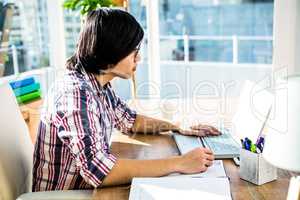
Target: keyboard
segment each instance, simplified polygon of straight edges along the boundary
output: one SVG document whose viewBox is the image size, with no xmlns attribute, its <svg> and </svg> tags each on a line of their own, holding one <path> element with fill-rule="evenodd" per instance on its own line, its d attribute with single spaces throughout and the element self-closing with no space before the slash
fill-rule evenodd
<svg viewBox="0 0 300 200">
<path fill-rule="evenodd" d="M 178 148 L 181 154 L 184 154 L 198 147 L 204 147 L 199 137 L 193 136 L 185 136 L 177 133 L 173 133 L 173 136 L 177 145 Z"/>
<path fill-rule="evenodd" d="M 217 136 L 195 137 L 197 136 L 187 136 L 181 135 L 177 133 L 174 133 L 173 136 L 180 152 L 182 154 L 184 154 L 198 147 L 206 147 L 212 150 L 214 154 L 215 158 L 219 159 L 239 157 L 240 149 L 239 145 L 232 137 L 228 130 L 224 131 L 223 130 L 221 135 Z"/>
<path fill-rule="evenodd" d="M 240 148 L 236 141 L 232 138 L 231 134 L 227 131 L 222 131 L 222 134 L 218 136 L 207 136 L 202 138 L 202 140 L 204 144 L 204 146 L 212 150 L 215 156 L 219 158 L 228 158 L 239 157 Z"/>
</svg>

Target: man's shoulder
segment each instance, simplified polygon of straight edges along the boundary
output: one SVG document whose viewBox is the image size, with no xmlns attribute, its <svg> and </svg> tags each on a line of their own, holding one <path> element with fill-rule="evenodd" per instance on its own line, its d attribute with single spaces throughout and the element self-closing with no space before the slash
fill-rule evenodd
<svg viewBox="0 0 300 200">
<path fill-rule="evenodd" d="M 77 98 L 81 98 L 83 95 L 92 97 L 93 96 L 93 92 L 83 75 L 79 74 L 79 73 L 74 71 L 68 70 L 64 75 L 56 80 L 49 89 L 48 92 L 47 98 L 54 104 L 58 102 L 63 101 L 67 103 L 70 101 L 72 101 Z"/>
<path fill-rule="evenodd" d="M 71 92 L 79 90 L 89 90 L 90 88 L 87 82 L 87 81 L 83 75 L 73 70 L 67 70 L 62 77 L 58 78 L 53 84 L 51 89 L 53 94 L 58 93 L 64 93 Z"/>
</svg>

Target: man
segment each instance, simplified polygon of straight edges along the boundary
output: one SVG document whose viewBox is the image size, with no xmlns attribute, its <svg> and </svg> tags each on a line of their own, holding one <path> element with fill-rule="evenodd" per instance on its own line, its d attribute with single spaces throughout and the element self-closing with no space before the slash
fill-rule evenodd
<svg viewBox="0 0 300 200">
<path fill-rule="evenodd" d="M 209 149 L 203 148 L 198 148 L 184 155 L 164 159 L 144 160 L 118 159 L 111 154 L 109 145 L 112 129 L 116 128 L 126 134 L 137 133 L 157 133 L 170 130 L 189 135 L 204 135 L 209 134 L 218 135 L 219 131 L 209 126 L 195 126 L 193 130 L 182 130 L 177 126 L 165 121 L 155 119 L 137 114 L 132 110 L 115 94 L 109 82 L 116 77 L 128 79 L 132 77 L 140 57 L 138 51 L 144 33 L 137 21 L 127 12 L 115 9 L 101 9 L 90 12 L 86 19 L 85 25 L 81 31 L 76 52 L 67 62 L 67 71 L 62 81 L 58 81 L 48 95 L 45 105 L 45 109 L 42 114 L 34 154 L 33 183 L 32 191 L 79 189 L 95 188 L 101 186 L 116 185 L 130 182 L 133 177 L 162 176 L 175 172 L 186 173 L 204 172 L 212 163 L 214 157 Z"/>
</svg>

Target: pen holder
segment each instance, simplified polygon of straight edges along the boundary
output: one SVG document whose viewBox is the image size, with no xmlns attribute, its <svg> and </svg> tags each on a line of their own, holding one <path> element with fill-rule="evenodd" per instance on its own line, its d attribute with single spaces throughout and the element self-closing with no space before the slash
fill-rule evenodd
<svg viewBox="0 0 300 200">
<path fill-rule="evenodd" d="M 240 167 L 239 172 L 241 180 L 242 179 L 250 182 L 257 185 L 261 185 L 263 184 L 277 179 L 277 168 L 268 163 L 263 157 L 262 154 L 253 153 L 253 152 L 243 149 L 241 149 L 240 154 Z"/>
</svg>

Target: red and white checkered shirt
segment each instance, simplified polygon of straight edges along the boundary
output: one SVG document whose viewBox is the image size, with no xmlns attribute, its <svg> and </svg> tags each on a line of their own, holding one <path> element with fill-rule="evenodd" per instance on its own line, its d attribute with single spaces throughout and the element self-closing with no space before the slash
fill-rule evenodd
<svg viewBox="0 0 300 200">
<path fill-rule="evenodd" d="M 77 71 L 72 71 L 68 70 L 63 79 L 55 84 L 55 86 L 51 89 L 45 102 L 43 111 L 42 111 L 34 153 L 33 172 L 33 180 L 32 191 L 58 190 L 79 189 L 86 189 L 100 186 L 103 180 L 113 167 L 116 161 L 115 156 L 110 153 L 110 140 L 113 128 L 116 128 L 125 133 L 129 132 L 136 118 L 136 112 L 130 109 L 115 93 L 109 83 L 102 87 L 98 82 L 93 74 L 87 73 L 82 69 Z"/>
</svg>

